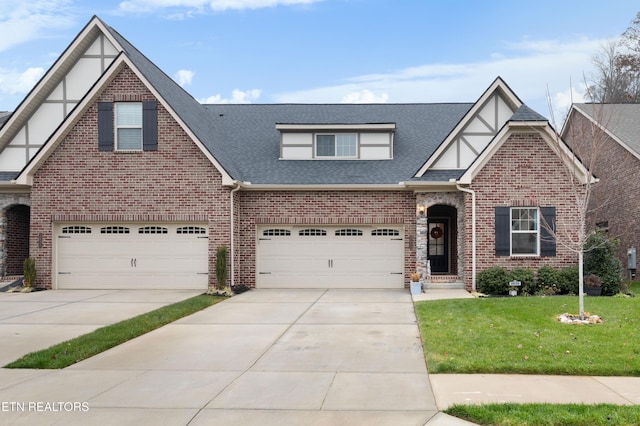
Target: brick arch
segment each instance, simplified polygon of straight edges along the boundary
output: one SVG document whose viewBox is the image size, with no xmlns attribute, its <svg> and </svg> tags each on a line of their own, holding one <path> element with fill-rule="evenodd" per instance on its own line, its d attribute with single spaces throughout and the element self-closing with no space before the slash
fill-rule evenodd
<svg viewBox="0 0 640 426">
<path fill-rule="evenodd" d="M 28 194 L 2 194 L 0 197 L 0 275 L 5 276 L 22 275 L 23 271 L 23 262 L 25 258 L 29 256 L 30 203 L 30 199 Z"/>
<path fill-rule="evenodd" d="M 416 270 L 424 277 L 427 271 L 427 248 L 428 214 L 429 208 L 436 206 L 447 206 L 455 209 L 455 227 L 457 238 L 452 242 L 455 248 L 452 258 L 452 271 L 457 273 L 459 277 L 463 278 L 463 265 L 462 258 L 464 251 L 464 215 L 465 211 L 463 194 L 456 192 L 445 192 L 441 193 L 416 193 Z"/>
</svg>

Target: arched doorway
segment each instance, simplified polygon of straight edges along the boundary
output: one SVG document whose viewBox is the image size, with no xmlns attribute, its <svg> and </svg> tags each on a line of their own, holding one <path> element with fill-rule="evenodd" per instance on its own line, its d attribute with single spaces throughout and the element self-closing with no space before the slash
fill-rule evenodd
<svg viewBox="0 0 640 426">
<path fill-rule="evenodd" d="M 440 274 L 444 275 L 455 274 L 457 270 L 457 229 L 457 208 L 446 205 L 433 205 L 427 209 L 427 259 L 430 265 L 432 274 L 436 275 Z"/>
<path fill-rule="evenodd" d="M 23 271 L 23 262 L 29 255 L 30 208 L 28 205 L 14 205 L 6 209 L 6 223 L 5 246 L 6 263 L 5 264 L 5 275 L 22 275 Z"/>
</svg>

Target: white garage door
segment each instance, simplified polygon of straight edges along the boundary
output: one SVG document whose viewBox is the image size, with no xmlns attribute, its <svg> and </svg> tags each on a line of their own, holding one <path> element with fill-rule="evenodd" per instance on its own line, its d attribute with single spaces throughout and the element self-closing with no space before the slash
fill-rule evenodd
<svg viewBox="0 0 640 426">
<path fill-rule="evenodd" d="M 261 288 L 402 288 L 404 284 L 404 253 L 403 228 L 399 226 L 383 227 L 349 226 L 334 227 L 318 226 L 260 226 L 258 230 L 257 243 L 257 286 Z"/>
<path fill-rule="evenodd" d="M 57 288 L 69 289 L 206 289 L 208 282 L 208 236 L 206 224 L 102 224 L 59 224 L 54 227 L 56 247 L 56 268 Z"/>
</svg>

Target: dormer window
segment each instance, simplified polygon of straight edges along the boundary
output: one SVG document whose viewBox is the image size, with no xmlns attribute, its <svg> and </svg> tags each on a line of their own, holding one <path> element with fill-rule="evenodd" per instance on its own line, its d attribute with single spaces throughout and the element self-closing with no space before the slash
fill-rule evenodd
<svg viewBox="0 0 640 426">
<path fill-rule="evenodd" d="M 316 145 L 315 147 L 316 157 L 346 157 L 357 158 L 357 134 L 316 134 Z"/>
<path fill-rule="evenodd" d="M 396 127 L 394 123 L 367 123 L 361 124 L 355 123 L 353 124 L 276 124 L 276 128 L 280 133 L 280 158 L 284 160 L 383 160 L 393 158 L 393 140 Z"/>
</svg>

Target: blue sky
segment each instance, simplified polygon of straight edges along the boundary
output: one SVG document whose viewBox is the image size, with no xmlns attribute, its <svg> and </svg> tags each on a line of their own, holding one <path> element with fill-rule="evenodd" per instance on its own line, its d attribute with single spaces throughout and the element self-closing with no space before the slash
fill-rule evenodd
<svg viewBox="0 0 640 426">
<path fill-rule="evenodd" d="M 525 104 L 550 117 L 546 99 L 549 90 L 556 116 L 563 115 L 571 101 L 570 86 L 574 90 L 573 101 L 582 101 L 584 75 L 593 75 L 590 59 L 607 41 L 619 37 L 640 9 L 635 2 L 624 0 L 595 1 L 587 0 L 490 1 L 380 0 L 53 0 L 0 0 L 0 111 L 13 109 L 95 13 L 114 28 L 201 102 L 267 103 L 416 102 L 474 102 L 498 75 L 503 77 Z"/>
</svg>

